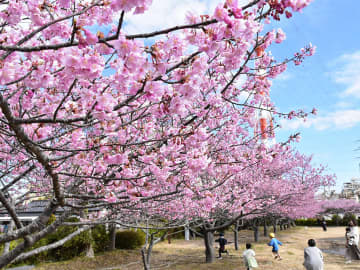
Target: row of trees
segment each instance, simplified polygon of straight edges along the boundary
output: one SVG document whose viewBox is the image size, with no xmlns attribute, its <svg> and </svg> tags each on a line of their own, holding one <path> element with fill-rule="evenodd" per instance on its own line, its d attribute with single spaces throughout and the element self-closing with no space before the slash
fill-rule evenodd
<svg viewBox="0 0 360 270">
<path fill-rule="evenodd" d="M 20 256 L 24 257 L 27 249 L 62 225 L 76 225 L 65 221 L 74 214 L 82 217 L 77 234 L 96 224 L 118 224 L 128 227 L 165 229 L 192 224 L 203 229 L 207 262 L 212 262 L 214 255 L 212 248 L 213 232 L 237 223 L 241 219 L 270 215 L 293 218 L 300 216 L 309 216 L 315 213 L 315 193 L 319 187 L 332 184 L 333 176 L 324 175 L 324 167 L 312 167 L 311 159 L 294 151 L 289 144 L 299 135 L 290 136 L 288 141 L 267 146 L 260 140 L 263 136 L 255 127 L 258 110 L 272 112 L 274 125 L 260 132 L 271 135 L 279 117 L 307 117 L 304 111 L 284 113 L 278 111 L 269 98 L 270 82 L 284 71 L 289 63 L 299 64 L 315 50 L 311 45 L 303 48 L 290 59 L 276 61 L 266 49 L 273 43 L 281 43 L 286 35 L 279 29 L 264 30 L 264 24 L 287 17 L 307 6 L 310 0 L 253 0 L 242 6 L 235 0 L 221 1 L 212 14 L 187 15 L 185 24 L 148 33 L 128 34 L 123 30 L 128 14 L 145 12 L 152 0 L 123 1 L 117 0 L 33 0 L 23 1 L 1 1 L 0 36 L 0 166 L 2 186 L 0 192 L 1 207 L 13 220 L 15 227 L 11 232 L 0 236 L 0 244 L 23 238 L 22 243 L 0 256 L 0 267 L 5 266 Z M 24 226 L 17 213 L 17 206 L 37 197 L 45 197 L 50 201 L 42 214 L 29 225 Z M 156 241 L 155 234 L 150 234 L 148 245 L 143 251 L 145 269 L 150 269 L 151 248 Z M 63 210 L 54 223 L 48 224 L 49 217 L 59 209 Z M 109 31 L 95 33 L 92 29 L 100 27 Z"/>
</svg>

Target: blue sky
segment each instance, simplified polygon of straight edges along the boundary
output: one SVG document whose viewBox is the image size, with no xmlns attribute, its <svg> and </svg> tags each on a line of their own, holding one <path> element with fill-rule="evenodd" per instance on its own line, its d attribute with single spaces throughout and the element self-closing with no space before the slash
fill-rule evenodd
<svg viewBox="0 0 360 270">
<path fill-rule="evenodd" d="M 315 0 L 300 13 L 295 13 L 290 20 L 284 18 L 273 26 L 282 28 L 288 37 L 282 44 L 271 47 L 272 54 L 279 60 L 291 57 L 294 53 L 310 42 L 318 48 L 315 55 L 306 59 L 304 63 L 299 66 L 290 65 L 287 71 L 274 81 L 271 91 L 271 97 L 277 107 L 283 112 L 300 109 L 311 111 L 313 107 L 318 108 L 318 116 L 310 117 L 306 122 L 300 121 L 282 122 L 283 128 L 276 133 L 277 141 L 286 140 L 289 135 L 300 131 L 302 139 L 299 144 L 294 144 L 300 152 L 314 155 L 314 161 L 328 166 L 329 172 L 337 174 L 337 191 L 341 189 L 342 183 L 360 175 L 359 162 L 360 151 L 355 151 L 360 145 L 360 45 L 358 10 L 360 10 L 360 0 L 337 1 L 333 0 Z M 125 31 L 129 33 L 148 32 L 179 24 L 183 24 L 186 12 L 192 11 L 196 14 L 206 14 L 213 11 L 220 0 L 154 0 L 148 12 L 143 15 L 126 16 Z M 238 0 L 245 3 L 250 0 Z"/>
<path fill-rule="evenodd" d="M 283 129 L 277 132 L 277 140 L 283 139 L 290 134 L 299 131 L 302 139 L 296 146 L 300 152 L 314 155 L 314 162 L 328 165 L 329 171 L 337 175 L 337 190 L 340 190 L 343 182 L 348 181 L 353 177 L 359 177 L 360 151 L 355 151 L 360 145 L 360 47 L 360 43 L 358 11 L 360 7 L 360 1 L 356 0 L 339 1 L 327 0 L 316 0 L 299 14 L 295 14 L 291 20 L 283 21 L 277 24 L 287 33 L 287 38 L 281 45 L 271 48 L 273 55 L 278 58 L 285 58 L 291 56 L 295 51 L 310 42 L 318 47 L 315 55 L 306 59 L 304 63 L 300 66 L 289 65 L 288 71 L 277 80 L 274 80 L 271 92 L 271 98 L 279 109 L 284 112 L 302 108 L 309 111 L 313 107 L 318 108 L 318 116 L 309 118 L 306 122 L 301 121 L 283 122 Z"/>
</svg>

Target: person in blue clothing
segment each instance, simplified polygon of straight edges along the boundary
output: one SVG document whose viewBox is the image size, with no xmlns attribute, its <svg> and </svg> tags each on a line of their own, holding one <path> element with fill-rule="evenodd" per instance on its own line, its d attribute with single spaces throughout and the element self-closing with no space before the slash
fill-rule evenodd
<svg viewBox="0 0 360 270">
<path fill-rule="evenodd" d="M 282 244 L 279 240 L 275 238 L 275 234 L 274 233 L 270 233 L 269 236 L 271 239 L 271 241 L 267 244 L 270 246 L 272 246 L 272 252 L 274 256 L 274 259 L 278 259 L 281 260 L 282 258 L 280 257 L 279 250 L 279 245 L 283 245 Z"/>
</svg>

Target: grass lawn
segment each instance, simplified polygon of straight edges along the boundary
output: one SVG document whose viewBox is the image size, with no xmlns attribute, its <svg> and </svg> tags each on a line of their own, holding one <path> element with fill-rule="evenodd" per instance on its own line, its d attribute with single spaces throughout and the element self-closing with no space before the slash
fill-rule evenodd
<svg viewBox="0 0 360 270">
<path fill-rule="evenodd" d="M 307 240 L 313 237 L 317 242 L 317 246 L 321 249 L 330 249 L 343 248 L 345 227 L 330 227 L 327 232 L 323 232 L 320 227 L 297 227 L 289 230 L 277 232 L 277 238 L 284 243 L 279 252 L 284 259 L 280 261 L 274 261 L 271 252 L 271 247 L 267 246 L 268 238 L 261 237 L 259 243 L 253 244 L 259 266 L 257 269 L 276 270 L 303 270 L 303 250 L 307 245 Z M 217 260 L 212 264 L 205 264 L 204 246 L 202 239 L 188 241 L 180 240 L 173 240 L 170 245 L 165 241 L 156 245 L 154 248 L 152 260 L 152 269 L 201 270 L 213 270 L 217 269 L 228 270 L 240 270 L 245 269 L 242 259 L 242 254 L 246 242 L 252 239 L 252 231 L 240 231 L 240 251 L 235 251 L 232 243 L 228 247 L 230 255 L 224 255 L 222 260 Z M 93 269 L 100 270 L 138 270 L 143 269 L 139 250 L 119 250 L 98 255 L 94 258 L 77 258 L 70 261 L 38 265 L 34 270 L 89 270 Z M 344 264 L 344 256 L 324 253 L 325 270 L 360 270 L 360 261 L 349 264 Z M 232 241 L 232 235 L 229 231 L 225 236 L 230 241 Z"/>
</svg>

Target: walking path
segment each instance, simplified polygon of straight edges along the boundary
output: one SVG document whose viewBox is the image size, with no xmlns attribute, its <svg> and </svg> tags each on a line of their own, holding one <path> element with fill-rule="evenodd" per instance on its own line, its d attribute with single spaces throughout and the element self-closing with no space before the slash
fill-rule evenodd
<svg viewBox="0 0 360 270">
<path fill-rule="evenodd" d="M 11 268 L 7 268 L 7 270 L 30 270 L 35 268 L 36 267 L 32 265 L 30 266 L 22 266 Z"/>
</svg>

